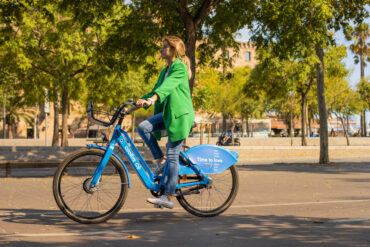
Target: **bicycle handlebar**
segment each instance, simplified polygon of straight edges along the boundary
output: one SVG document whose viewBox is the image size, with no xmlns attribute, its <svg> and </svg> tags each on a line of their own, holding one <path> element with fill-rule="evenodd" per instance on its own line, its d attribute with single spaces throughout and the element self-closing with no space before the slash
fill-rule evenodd
<svg viewBox="0 0 370 247">
<path fill-rule="evenodd" d="M 123 105 L 118 108 L 114 114 L 111 120 L 108 122 L 98 119 L 94 117 L 93 104 L 93 103 L 91 100 L 88 105 L 88 109 L 87 111 L 88 115 L 88 119 L 90 119 L 106 127 L 107 127 L 113 124 L 121 113 L 123 116 L 129 113 L 122 112 L 128 105 L 132 106 L 136 106 L 136 103 L 131 101 L 123 103 Z"/>
</svg>

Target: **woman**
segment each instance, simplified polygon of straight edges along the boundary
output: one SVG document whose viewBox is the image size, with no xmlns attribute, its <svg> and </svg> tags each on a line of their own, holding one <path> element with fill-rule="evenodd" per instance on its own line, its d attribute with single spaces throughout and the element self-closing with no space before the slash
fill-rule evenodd
<svg viewBox="0 0 370 247">
<path fill-rule="evenodd" d="M 183 42 L 180 38 L 173 36 L 169 36 L 164 39 L 161 51 L 161 57 L 169 64 L 161 72 L 158 80 L 152 91 L 144 96 L 136 102 L 136 110 L 143 107 L 147 108 L 154 104 L 154 115 L 138 125 L 138 132 L 143 140 L 148 146 L 157 162 L 157 168 L 154 172 L 157 176 L 162 172 L 165 162 L 168 161 L 167 175 L 164 193 L 161 197 L 155 198 L 148 198 L 147 202 L 172 209 L 174 204 L 172 200 L 175 193 L 178 178 L 179 164 L 179 155 L 184 139 L 188 137 L 190 130 L 195 118 L 189 86 L 189 79 L 191 75 L 190 64 L 189 60 L 185 54 L 185 46 Z M 167 156 L 164 155 L 159 147 L 157 140 L 161 139 L 161 134 L 160 130 L 167 130 L 168 137 L 167 150 Z"/>
</svg>

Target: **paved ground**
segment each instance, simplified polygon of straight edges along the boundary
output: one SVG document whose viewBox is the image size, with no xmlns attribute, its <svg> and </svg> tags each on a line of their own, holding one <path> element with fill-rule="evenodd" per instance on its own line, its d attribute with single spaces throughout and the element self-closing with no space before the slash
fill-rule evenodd
<svg viewBox="0 0 370 247">
<path fill-rule="evenodd" d="M 21 170 L 16 178 L 0 178 L 0 246 L 165 246 L 370 246 L 370 158 L 359 158 L 353 159 L 331 159 L 335 162 L 329 166 L 320 166 L 298 160 L 292 160 L 288 163 L 261 162 L 257 164 L 250 163 L 239 166 L 240 185 L 238 195 L 232 207 L 220 216 L 212 218 L 200 218 L 187 214 L 176 201 L 175 210 L 164 210 L 156 209 L 144 202 L 149 195 L 136 176 L 132 174 L 133 186 L 130 190 L 124 207 L 121 212 L 108 222 L 97 225 L 81 225 L 70 220 L 59 211 L 52 196 L 50 170 L 44 172 Z M 25 172 L 29 173 L 33 176 L 25 177 Z M 32 177 L 37 175 L 42 177 Z"/>
</svg>

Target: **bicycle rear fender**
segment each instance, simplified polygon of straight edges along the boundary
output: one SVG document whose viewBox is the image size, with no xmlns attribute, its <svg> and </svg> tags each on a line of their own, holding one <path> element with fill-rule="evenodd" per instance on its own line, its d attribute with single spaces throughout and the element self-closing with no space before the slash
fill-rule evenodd
<svg viewBox="0 0 370 247">
<path fill-rule="evenodd" d="M 233 165 L 238 162 L 238 152 L 234 151 L 230 151 L 224 148 L 218 146 L 212 145 L 205 144 L 201 145 L 195 146 L 185 151 L 186 157 L 191 163 L 196 164 L 198 168 L 199 168 L 206 174 L 214 174 L 221 173 Z M 184 165 L 180 163 L 179 175 L 194 174 L 194 170 L 190 167 Z"/>
<path fill-rule="evenodd" d="M 131 188 L 131 183 L 130 176 L 128 170 L 126 166 L 122 160 L 117 154 L 113 152 L 112 155 L 114 155 L 118 160 L 121 164 L 125 170 L 128 178 L 128 187 Z M 87 147 L 90 148 L 95 148 L 100 149 L 106 151 L 106 147 L 101 146 L 93 144 L 87 144 Z"/>
</svg>

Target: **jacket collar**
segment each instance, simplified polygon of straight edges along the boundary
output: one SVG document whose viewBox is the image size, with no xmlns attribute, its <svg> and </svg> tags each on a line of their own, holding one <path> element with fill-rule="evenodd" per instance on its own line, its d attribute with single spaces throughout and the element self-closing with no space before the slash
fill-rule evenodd
<svg viewBox="0 0 370 247">
<path fill-rule="evenodd" d="M 175 59 L 171 65 L 170 69 L 169 70 L 168 74 L 170 74 L 172 70 L 174 65 L 180 62 L 182 62 L 177 58 L 175 58 Z M 169 66 L 166 66 L 166 70 L 167 68 Z"/>
<path fill-rule="evenodd" d="M 175 64 L 177 64 L 181 62 L 177 57 L 172 64 L 169 70 L 168 75 L 171 73 L 173 68 Z M 166 66 L 162 71 L 160 75 L 159 81 L 160 80 L 162 82 L 163 82 L 165 73 L 166 69 L 167 71 L 168 66 Z"/>
</svg>

